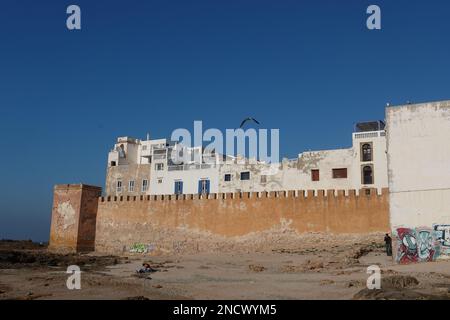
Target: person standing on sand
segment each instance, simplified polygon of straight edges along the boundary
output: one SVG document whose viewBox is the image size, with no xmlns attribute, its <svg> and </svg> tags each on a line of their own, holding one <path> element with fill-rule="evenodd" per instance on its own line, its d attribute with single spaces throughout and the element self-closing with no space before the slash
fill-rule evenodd
<svg viewBox="0 0 450 320">
<path fill-rule="evenodd" d="M 384 238 L 386 251 L 387 256 L 392 256 L 392 238 L 387 234 L 386 233 Z"/>
</svg>

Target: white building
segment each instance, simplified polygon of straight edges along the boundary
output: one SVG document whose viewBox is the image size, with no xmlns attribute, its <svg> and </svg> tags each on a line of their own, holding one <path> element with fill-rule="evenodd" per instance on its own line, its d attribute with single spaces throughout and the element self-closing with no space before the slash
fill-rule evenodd
<svg viewBox="0 0 450 320">
<path fill-rule="evenodd" d="M 352 139 L 352 146 L 346 149 L 318 151 L 310 151 L 299 154 L 296 159 L 284 159 L 281 163 L 270 166 L 254 159 L 227 156 L 225 162 L 223 155 L 213 154 L 213 163 L 199 163 L 194 160 L 202 151 L 201 147 L 188 149 L 192 159 L 181 164 L 173 164 L 170 154 L 178 145 L 165 139 L 153 140 L 141 140 L 125 137 L 118 138 L 113 150 L 109 153 L 106 186 L 106 195 L 134 195 L 149 194 L 154 195 L 264 191 L 299 190 L 342 190 L 372 188 L 382 189 L 387 187 L 387 174 L 386 141 L 383 121 L 374 121 L 356 124 Z"/>
<path fill-rule="evenodd" d="M 430 103 L 411 104 L 386 108 L 388 159 L 390 202 L 390 222 L 395 241 L 394 252 L 398 263 L 406 263 L 435 260 L 437 257 L 450 255 L 450 152 L 449 144 L 450 136 L 450 100 Z"/>
<path fill-rule="evenodd" d="M 319 151 L 311 151 L 300 153 L 296 159 L 285 159 L 277 166 L 277 170 L 270 170 L 266 165 L 249 160 L 244 164 L 227 164 L 220 166 L 220 183 L 219 188 L 220 192 L 299 190 L 342 190 L 372 188 L 376 188 L 380 190 L 388 186 L 387 177 L 386 140 L 384 128 L 384 122 L 380 121 L 360 123 L 356 125 L 355 131 L 352 135 L 352 144 L 351 148 Z"/>
</svg>

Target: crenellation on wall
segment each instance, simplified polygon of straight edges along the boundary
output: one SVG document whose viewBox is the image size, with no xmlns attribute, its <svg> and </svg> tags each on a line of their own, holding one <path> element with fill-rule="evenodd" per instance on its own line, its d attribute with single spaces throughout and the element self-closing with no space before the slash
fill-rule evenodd
<svg viewBox="0 0 450 320">
<path fill-rule="evenodd" d="M 281 192 L 277 196 L 263 192 L 259 198 L 256 193 L 243 193 L 241 198 L 238 193 L 232 193 L 223 199 L 224 194 L 209 194 L 210 198 L 197 199 L 186 199 L 173 197 L 171 201 L 159 199 L 155 201 L 144 201 L 116 202 L 99 201 L 96 250 L 108 252 L 120 250 L 124 247 L 129 248 L 135 243 L 161 243 L 161 236 L 165 239 L 161 249 L 172 250 L 168 244 L 178 241 L 180 236 L 188 243 L 201 244 L 199 250 L 211 250 L 209 243 L 236 241 L 250 235 L 256 237 L 260 234 L 282 226 L 283 230 L 289 230 L 289 234 L 300 235 L 306 232 L 355 233 L 385 232 L 389 230 L 388 217 L 388 195 L 354 197 L 340 196 L 326 197 L 323 192 L 318 192 L 317 196 L 304 197 L 302 192 L 289 191 Z M 115 244 L 110 243 L 113 238 Z"/>
<path fill-rule="evenodd" d="M 339 190 L 331 189 L 325 190 L 321 189 L 317 190 L 296 190 L 274 191 L 252 192 L 219 193 L 199 194 L 160 195 L 122 196 L 105 196 L 99 197 L 99 202 L 127 202 L 148 201 L 152 202 L 165 201 L 214 200 L 229 200 L 240 199 L 287 198 L 297 198 L 301 199 L 316 198 L 342 198 L 377 197 L 389 195 L 389 188 L 384 188 L 380 189 L 374 188 L 366 188 L 358 190 L 351 189 L 349 190 Z"/>
</svg>

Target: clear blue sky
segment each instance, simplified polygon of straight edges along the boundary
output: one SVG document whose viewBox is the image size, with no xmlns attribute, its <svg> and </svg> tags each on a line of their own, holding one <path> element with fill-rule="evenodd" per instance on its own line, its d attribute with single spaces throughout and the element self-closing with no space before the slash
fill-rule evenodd
<svg viewBox="0 0 450 320">
<path fill-rule="evenodd" d="M 53 185 L 60 183 L 84 183 L 103 186 L 108 152 L 117 136 L 127 135 L 144 138 L 148 131 L 153 138 L 168 137 L 174 128 L 192 128 L 193 120 L 202 120 L 207 128 L 235 128 L 244 117 L 251 115 L 260 121 L 265 128 L 280 128 L 281 156 L 295 157 L 301 150 L 349 147 L 353 123 L 362 120 L 383 119 L 385 102 L 398 103 L 448 99 L 450 77 L 450 1 L 443 1 L 286 0 L 278 1 L 268 0 L 90 1 L 3 0 L 0 6 L 0 143 L 1 150 L 0 219 L 0 238 L 48 240 Z M 366 7 L 376 3 L 382 8 L 382 31 L 369 31 L 366 27 Z M 66 6 L 78 4 L 82 11 L 82 31 L 66 30 Z"/>
</svg>

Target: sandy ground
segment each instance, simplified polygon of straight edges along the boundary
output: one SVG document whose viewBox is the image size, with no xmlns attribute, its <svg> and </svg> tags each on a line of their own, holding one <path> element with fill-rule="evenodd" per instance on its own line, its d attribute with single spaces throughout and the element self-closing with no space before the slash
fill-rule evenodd
<svg viewBox="0 0 450 320">
<path fill-rule="evenodd" d="M 271 249 L 254 252 L 224 253 L 168 254 L 161 256 L 134 254 L 123 256 L 111 256 L 92 254 L 78 254 L 59 255 L 48 253 L 45 247 L 27 242 L 0 242 L 0 299 L 229 299 L 450 299 L 450 261 L 443 261 L 410 265 L 396 265 L 383 252 L 382 235 L 335 237 L 331 246 L 324 235 L 309 235 L 301 243 L 281 248 L 274 244 Z M 370 290 L 366 289 L 367 269 L 369 265 L 378 265 L 382 271 L 382 290 Z M 66 271 L 67 265 L 80 265 L 81 271 L 81 290 L 68 290 L 66 286 L 68 275 Z M 135 272 L 145 262 L 149 262 L 156 272 L 140 275 Z"/>
</svg>

